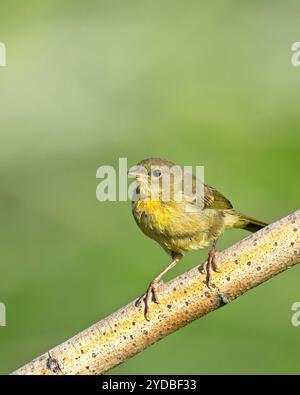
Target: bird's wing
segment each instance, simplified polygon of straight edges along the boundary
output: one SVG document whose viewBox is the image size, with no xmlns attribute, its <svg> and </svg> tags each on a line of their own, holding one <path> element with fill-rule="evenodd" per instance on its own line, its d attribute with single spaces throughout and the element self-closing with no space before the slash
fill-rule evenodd
<svg viewBox="0 0 300 395">
<path fill-rule="evenodd" d="M 228 199 L 215 189 L 205 184 L 204 185 L 204 208 L 217 209 L 230 209 L 233 207 L 231 203 Z"/>
<path fill-rule="evenodd" d="M 199 179 L 194 176 L 192 178 L 192 193 L 188 193 L 184 192 L 184 197 L 186 201 L 190 204 L 200 208 L 215 209 L 232 209 L 232 204 L 228 199 L 215 189 L 204 183 Z M 197 186 L 200 187 L 198 191 L 196 189 Z"/>
</svg>

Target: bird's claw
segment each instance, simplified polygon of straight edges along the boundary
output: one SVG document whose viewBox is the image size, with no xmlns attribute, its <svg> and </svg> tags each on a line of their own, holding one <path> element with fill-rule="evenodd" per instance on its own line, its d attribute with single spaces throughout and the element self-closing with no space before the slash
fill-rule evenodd
<svg viewBox="0 0 300 395">
<path fill-rule="evenodd" d="M 144 313 L 146 320 L 150 321 L 149 317 L 149 313 L 151 301 L 153 301 L 158 304 L 159 304 L 159 300 L 157 290 L 158 287 L 160 283 L 154 280 L 149 285 L 145 294 L 138 298 L 139 299 L 135 302 L 135 306 L 138 307 L 140 306 L 142 301 L 144 300 L 145 304 L 145 309 Z"/>
<path fill-rule="evenodd" d="M 211 289 L 211 277 L 212 271 L 220 273 L 222 272 L 218 267 L 216 261 L 216 252 L 211 250 L 208 256 L 207 262 L 204 263 L 201 268 L 200 271 L 202 274 L 206 274 L 206 284 L 209 289 Z"/>
<path fill-rule="evenodd" d="M 202 264 L 200 269 L 200 273 L 202 274 L 205 274 L 207 269 L 207 262 L 206 262 Z"/>
</svg>

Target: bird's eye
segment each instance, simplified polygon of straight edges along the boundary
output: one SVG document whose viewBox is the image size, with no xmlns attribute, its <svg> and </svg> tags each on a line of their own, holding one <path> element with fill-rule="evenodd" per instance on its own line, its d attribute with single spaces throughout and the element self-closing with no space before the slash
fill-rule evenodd
<svg viewBox="0 0 300 395">
<path fill-rule="evenodd" d="M 160 177 L 161 175 L 162 174 L 160 169 L 154 169 L 152 173 L 154 177 Z"/>
</svg>

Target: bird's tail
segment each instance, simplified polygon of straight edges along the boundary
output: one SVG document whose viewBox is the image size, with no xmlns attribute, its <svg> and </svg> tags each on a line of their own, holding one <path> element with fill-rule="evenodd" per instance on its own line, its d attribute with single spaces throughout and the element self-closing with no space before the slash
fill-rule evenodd
<svg viewBox="0 0 300 395">
<path fill-rule="evenodd" d="M 255 219 L 245 215 L 240 214 L 241 218 L 243 222 L 242 228 L 249 231 L 253 233 L 263 228 L 268 225 L 268 224 L 262 221 L 258 220 Z"/>
</svg>

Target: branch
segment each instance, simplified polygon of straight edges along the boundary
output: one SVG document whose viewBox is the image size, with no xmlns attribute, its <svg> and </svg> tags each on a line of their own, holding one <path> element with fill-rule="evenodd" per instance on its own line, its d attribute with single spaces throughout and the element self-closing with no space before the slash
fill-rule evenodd
<svg viewBox="0 0 300 395">
<path fill-rule="evenodd" d="M 127 360 L 147 347 L 194 320 L 230 302 L 248 290 L 260 284 L 297 263 L 300 259 L 300 210 L 246 238 L 217 255 L 218 265 L 223 272 L 213 274 L 214 286 L 210 291 L 205 284 L 205 274 L 201 274 L 198 266 L 167 283 L 159 286 L 160 304 L 153 303 L 150 310 L 151 320 L 147 321 L 144 316 L 143 306 L 137 308 L 134 301 L 111 315 L 17 370 L 13 374 L 21 375 L 44 374 L 42 375 L 101 374 Z"/>
</svg>

